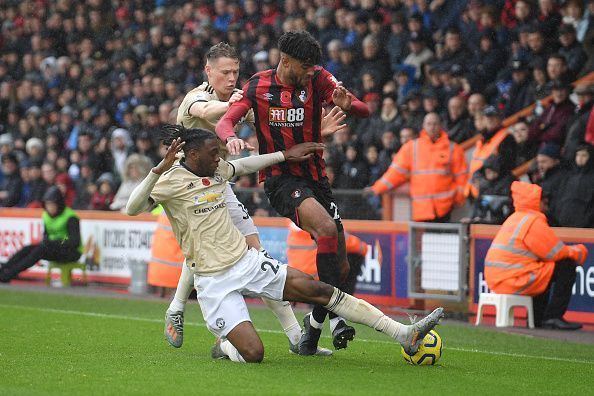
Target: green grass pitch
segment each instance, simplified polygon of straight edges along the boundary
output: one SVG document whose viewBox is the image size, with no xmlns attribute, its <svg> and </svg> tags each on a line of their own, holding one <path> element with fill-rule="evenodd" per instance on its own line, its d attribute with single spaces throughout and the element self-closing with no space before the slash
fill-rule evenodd
<svg viewBox="0 0 594 396">
<path fill-rule="evenodd" d="M 437 327 L 444 343 L 443 356 L 436 366 L 417 367 L 406 364 L 400 354 L 400 347 L 379 333 L 357 325 L 357 339 L 345 350 L 337 351 L 333 357 L 302 357 L 289 354 L 287 341 L 273 315 L 264 308 L 251 308 L 252 318 L 265 344 L 266 355 L 263 364 L 249 365 L 210 360 L 210 348 L 215 338 L 205 328 L 197 303 L 193 302 L 187 309 L 184 345 L 180 350 L 169 347 L 162 335 L 164 312 L 167 304 L 163 301 L 83 296 L 67 294 L 0 289 L 0 395 L 93 395 L 97 394 L 116 395 L 221 395 L 225 394 L 242 395 L 365 395 L 470 394 L 475 395 L 592 394 L 594 387 L 594 346 L 555 341 L 448 324 Z M 331 340 L 326 336 L 320 344 L 330 348 Z M 297 312 L 298 320 L 304 313 Z"/>
</svg>

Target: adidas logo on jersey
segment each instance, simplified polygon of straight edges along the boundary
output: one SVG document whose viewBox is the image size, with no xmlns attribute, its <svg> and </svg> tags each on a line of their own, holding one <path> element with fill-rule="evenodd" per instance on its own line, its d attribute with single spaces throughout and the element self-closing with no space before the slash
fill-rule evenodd
<svg viewBox="0 0 594 396">
<path fill-rule="evenodd" d="M 192 182 L 190 182 L 186 189 L 189 190 L 193 188 L 194 188 L 194 183 Z"/>
</svg>

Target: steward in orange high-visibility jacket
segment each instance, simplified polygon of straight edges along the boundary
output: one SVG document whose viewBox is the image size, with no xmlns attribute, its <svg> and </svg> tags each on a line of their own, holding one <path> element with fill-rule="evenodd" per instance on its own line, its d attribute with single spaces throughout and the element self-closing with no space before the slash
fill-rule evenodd
<svg viewBox="0 0 594 396">
<path fill-rule="evenodd" d="M 587 257 L 587 248 L 581 244 L 569 246 L 560 241 L 548 224 L 545 216 L 542 211 L 541 200 L 542 190 L 540 186 L 516 181 L 511 186 L 513 203 L 516 211 L 505 221 L 494 238 L 485 258 L 485 278 L 490 289 L 495 293 L 534 296 L 535 325 L 548 328 L 567 329 L 579 329 L 581 324 L 565 322 L 562 318 L 569 303 L 572 287 L 576 278 L 576 263 L 582 265 Z M 551 285 L 555 283 L 550 296 Z"/>
<path fill-rule="evenodd" d="M 169 221 L 163 209 L 159 206 L 151 213 L 159 215 L 157 221 L 157 227 L 153 236 L 151 252 L 151 257 L 148 267 L 148 274 L 147 281 L 149 285 L 168 288 L 177 288 L 178 282 L 185 259 L 173 232 Z"/>
<path fill-rule="evenodd" d="M 424 221 L 447 222 L 454 205 L 462 205 L 465 199 L 463 191 L 467 181 L 468 173 L 467 166 L 463 151 L 459 145 L 449 140 L 447 133 L 441 129 L 441 122 L 437 113 L 430 113 L 425 116 L 422 130 L 418 138 L 408 142 L 399 150 L 388 170 L 370 189 L 374 194 L 379 195 L 393 189 L 410 180 L 410 195 L 412 202 L 412 220 L 417 221 Z"/>
<path fill-rule="evenodd" d="M 317 252 L 317 247 L 316 242 L 312 239 L 310 234 L 291 223 L 289 227 L 289 232 L 287 238 L 287 259 L 288 265 L 292 267 L 317 278 L 316 256 Z M 343 291 L 353 294 L 356 278 L 359 274 L 366 255 L 368 250 L 368 245 L 357 237 L 349 233 L 345 232 L 345 241 L 348 260 L 351 269 Z"/>
</svg>

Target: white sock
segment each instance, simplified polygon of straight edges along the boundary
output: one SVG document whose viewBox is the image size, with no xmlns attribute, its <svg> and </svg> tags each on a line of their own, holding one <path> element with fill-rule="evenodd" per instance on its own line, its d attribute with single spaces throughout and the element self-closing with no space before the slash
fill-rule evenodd
<svg viewBox="0 0 594 396">
<path fill-rule="evenodd" d="M 320 323 L 315 320 L 312 314 L 310 314 L 310 325 L 315 328 L 318 329 L 322 329 L 323 327 L 323 323 Z"/>
<path fill-rule="evenodd" d="M 168 310 L 173 312 L 177 312 L 179 311 L 184 312 L 186 304 L 194 284 L 194 277 L 190 269 L 184 263 L 182 266 L 182 270 L 181 275 L 179 279 L 177 288 L 173 299 L 171 302 Z"/>
<path fill-rule="evenodd" d="M 223 340 L 220 345 L 223 352 L 228 356 L 230 360 L 235 362 L 246 363 L 244 359 L 238 351 L 231 343 L 229 340 Z"/>
<path fill-rule="evenodd" d="M 358 299 L 335 288 L 334 292 L 329 302 L 325 307 L 330 311 L 352 322 L 363 324 L 383 333 L 401 343 L 405 342 L 411 330 L 411 326 L 407 326 L 395 321 L 384 314 L 379 310 L 364 300 Z"/>
<path fill-rule="evenodd" d="M 265 298 L 261 298 L 268 307 L 274 313 L 281 325 L 290 342 L 294 345 L 298 343 L 301 337 L 301 328 L 297 320 L 289 302 L 283 301 L 276 301 Z"/>
<path fill-rule="evenodd" d="M 342 317 L 338 316 L 338 317 L 330 319 L 330 326 L 331 332 L 334 332 L 334 330 L 338 324 L 341 320 L 345 320 Z"/>
</svg>

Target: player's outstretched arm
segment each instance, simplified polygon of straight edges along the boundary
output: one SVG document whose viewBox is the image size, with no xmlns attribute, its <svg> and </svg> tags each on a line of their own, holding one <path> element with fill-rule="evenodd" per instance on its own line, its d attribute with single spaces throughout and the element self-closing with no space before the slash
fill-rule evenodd
<svg viewBox="0 0 594 396">
<path fill-rule="evenodd" d="M 278 163 L 286 161 L 289 162 L 299 162 L 304 161 L 311 157 L 316 151 L 322 151 L 324 148 L 324 144 L 311 142 L 307 142 L 296 145 L 287 150 L 273 153 L 248 157 L 230 161 L 235 170 L 234 176 L 239 176 L 253 173 L 260 170 Z"/>
<path fill-rule="evenodd" d="M 170 169 L 176 160 L 176 154 L 182 149 L 185 144 L 180 138 L 176 138 L 172 143 L 168 149 L 164 158 L 157 166 L 153 167 L 151 171 L 139 185 L 132 192 L 126 206 L 126 212 L 128 215 L 135 216 L 147 210 L 155 203 L 150 199 L 150 195 L 161 174 Z"/>
</svg>

